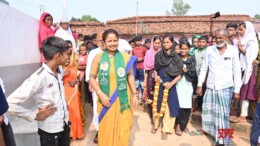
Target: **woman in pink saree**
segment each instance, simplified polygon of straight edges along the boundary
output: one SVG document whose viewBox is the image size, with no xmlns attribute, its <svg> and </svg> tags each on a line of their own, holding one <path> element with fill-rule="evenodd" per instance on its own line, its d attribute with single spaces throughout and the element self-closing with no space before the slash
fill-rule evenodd
<svg viewBox="0 0 260 146">
<path fill-rule="evenodd" d="M 45 62 L 45 59 L 43 55 L 42 48 L 42 42 L 47 38 L 51 36 L 55 36 L 54 35 L 55 32 L 53 28 L 52 30 L 53 21 L 53 18 L 49 13 L 45 12 L 41 15 L 40 20 L 39 41 L 39 46 L 41 54 L 41 62 Z"/>
</svg>

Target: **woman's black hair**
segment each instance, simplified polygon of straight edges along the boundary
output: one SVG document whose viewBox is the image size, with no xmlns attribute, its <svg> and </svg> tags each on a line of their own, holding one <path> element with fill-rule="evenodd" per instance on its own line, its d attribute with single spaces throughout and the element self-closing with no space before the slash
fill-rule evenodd
<svg viewBox="0 0 260 146">
<path fill-rule="evenodd" d="M 238 26 L 242 26 L 241 25 L 245 28 L 246 28 L 246 23 L 245 22 L 241 22 L 241 24 L 240 22 Z"/>
<path fill-rule="evenodd" d="M 67 44 L 71 44 L 72 46 L 72 42 L 69 40 L 65 40 Z"/>
<path fill-rule="evenodd" d="M 183 36 L 178 40 L 180 44 L 181 42 L 185 41 L 188 41 L 188 38 L 184 36 Z"/>
<path fill-rule="evenodd" d="M 50 17 L 48 16 L 53 17 L 49 14 L 46 14 L 43 20 L 47 19 L 46 18 L 46 17 Z"/>
<path fill-rule="evenodd" d="M 152 41 L 155 42 L 156 40 L 160 40 L 161 43 L 161 37 L 159 36 L 155 36 Z"/>
<path fill-rule="evenodd" d="M 191 47 L 191 46 L 189 42 L 190 41 L 184 41 L 180 42 L 180 47 L 182 47 L 182 45 L 185 45 L 189 47 L 190 49 Z"/>
<path fill-rule="evenodd" d="M 163 42 L 165 38 L 167 38 L 173 43 L 175 43 L 174 38 L 171 34 L 167 34 L 169 35 L 165 35 L 162 40 Z"/>
<path fill-rule="evenodd" d="M 119 35 L 117 31 L 113 29 L 108 29 L 106 30 L 105 30 L 102 36 L 103 41 L 105 42 L 106 39 L 109 34 L 115 34 L 118 39 L 119 39 Z"/>
</svg>

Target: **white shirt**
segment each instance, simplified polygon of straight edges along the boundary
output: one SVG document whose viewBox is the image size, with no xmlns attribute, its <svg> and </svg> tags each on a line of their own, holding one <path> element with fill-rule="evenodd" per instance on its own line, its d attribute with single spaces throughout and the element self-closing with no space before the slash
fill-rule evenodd
<svg viewBox="0 0 260 146">
<path fill-rule="evenodd" d="M 36 100 L 36 104 L 38 108 L 42 108 L 48 105 L 53 104 L 58 110 L 52 115 L 48 117 L 42 121 L 38 121 L 38 126 L 40 129 L 49 133 L 55 133 L 60 132 L 64 130 L 64 122 L 68 123 L 68 114 L 67 105 L 65 100 L 64 89 L 62 79 L 62 74 L 59 67 L 58 72 L 58 76 L 56 77 L 49 67 L 44 63 L 40 69 L 39 69 L 23 82 L 23 84 L 10 95 L 7 99 L 8 105 L 9 103 L 9 108 L 8 112 L 13 115 L 23 118 L 29 121 L 33 121 L 36 117 L 36 113 L 32 111 L 21 106 L 20 104 L 30 98 L 34 98 Z"/>
<path fill-rule="evenodd" d="M 241 78 L 241 72 L 239 58 L 238 54 L 238 50 L 235 46 L 227 45 L 227 48 L 222 56 L 220 54 L 216 46 L 215 45 L 210 47 L 209 47 L 206 52 L 205 57 L 203 61 L 199 77 L 198 85 L 200 88 L 205 80 L 205 78 L 208 70 L 207 84 L 207 88 L 210 88 L 215 90 L 219 90 L 230 87 L 234 86 L 234 92 L 239 94 L 242 83 Z"/>
<path fill-rule="evenodd" d="M 102 49 L 98 48 L 97 48 L 93 50 L 89 53 L 87 61 L 87 63 L 85 71 L 86 72 L 85 77 L 86 82 L 90 81 L 89 80 L 89 77 L 91 69 L 92 63 L 96 55 L 103 52 Z"/>
<path fill-rule="evenodd" d="M 209 48 L 204 48 L 203 50 L 197 49 L 194 51 L 194 54 L 196 62 L 196 71 L 198 77 L 200 74 L 200 70 L 205 56 L 206 50 Z"/>
<path fill-rule="evenodd" d="M 3 93 L 5 93 L 5 90 L 3 81 L 0 77 L 0 85 L 2 89 Z M 4 118 L 4 121 L 5 125 L 8 125 L 8 118 L 4 115 L 3 114 Z"/>
<path fill-rule="evenodd" d="M 130 45 L 126 40 L 122 39 L 119 38 L 119 43 L 118 50 L 121 52 L 129 53 L 129 51 L 132 51 L 132 47 Z"/>
</svg>

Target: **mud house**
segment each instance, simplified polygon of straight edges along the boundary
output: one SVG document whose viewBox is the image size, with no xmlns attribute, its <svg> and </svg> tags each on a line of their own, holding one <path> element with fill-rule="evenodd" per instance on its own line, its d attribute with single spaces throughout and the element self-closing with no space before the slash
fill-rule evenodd
<svg viewBox="0 0 260 146">
<path fill-rule="evenodd" d="M 85 35 L 90 35 L 104 30 L 110 28 L 116 29 L 119 33 L 121 37 L 126 39 L 131 38 L 136 35 L 136 27 L 137 29 L 137 33 L 145 37 L 151 37 L 154 35 L 172 34 L 177 38 L 184 35 L 190 38 L 195 34 L 209 34 L 210 28 L 210 20 L 208 15 L 199 15 L 195 16 L 149 16 L 131 17 L 113 20 L 110 20 L 105 23 L 89 22 L 70 22 L 76 29 L 77 33 L 81 33 Z M 260 31 L 260 20 L 253 18 L 248 15 L 224 15 L 214 20 L 214 28 L 225 27 L 227 23 L 234 21 L 235 22 L 247 21 L 251 21 L 254 25 L 256 30 Z M 135 24 L 137 20 L 137 25 Z"/>
</svg>

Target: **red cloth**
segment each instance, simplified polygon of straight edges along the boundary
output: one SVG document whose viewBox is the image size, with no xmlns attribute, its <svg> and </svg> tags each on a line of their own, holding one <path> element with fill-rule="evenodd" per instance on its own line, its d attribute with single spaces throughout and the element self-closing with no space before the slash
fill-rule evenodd
<svg viewBox="0 0 260 146">
<path fill-rule="evenodd" d="M 78 38 L 78 37 L 77 33 L 73 32 L 72 34 L 75 40 L 79 39 Z"/>
<path fill-rule="evenodd" d="M 42 14 L 40 18 L 40 22 L 39 35 L 39 46 L 41 53 L 42 51 L 42 42 L 47 38 L 51 36 L 54 36 L 54 32 L 55 33 L 53 29 L 51 27 L 47 26 L 46 25 L 44 21 L 45 16 L 48 14 L 50 15 L 50 14 L 46 12 Z M 45 62 L 45 60 L 42 54 L 42 62 Z"/>
<path fill-rule="evenodd" d="M 81 66 L 86 66 L 87 64 L 87 55 L 82 56 L 82 55 L 79 56 L 78 65 Z M 85 68 L 84 70 L 80 70 L 80 74 L 79 77 L 80 81 L 84 81 L 83 80 L 85 73 Z"/>
<path fill-rule="evenodd" d="M 137 57 L 140 58 L 142 58 L 143 60 L 143 61 L 139 62 L 138 60 L 137 67 L 139 69 L 144 69 L 144 65 L 143 64 L 144 62 L 144 58 L 146 54 L 147 49 L 145 47 L 141 46 L 140 47 L 136 47 L 132 50 L 132 54 Z"/>
</svg>

